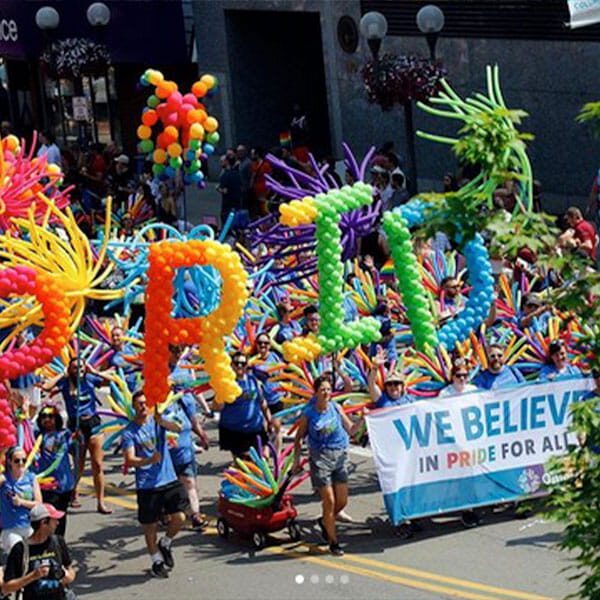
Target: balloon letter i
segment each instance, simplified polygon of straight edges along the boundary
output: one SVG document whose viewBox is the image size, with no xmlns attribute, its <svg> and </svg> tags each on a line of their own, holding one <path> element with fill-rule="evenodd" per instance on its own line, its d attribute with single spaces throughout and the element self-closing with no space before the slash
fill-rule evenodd
<svg viewBox="0 0 600 600">
<path fill-rule="evenodd" d="M 293 201 L 280 207 L 280 220 L 282 224 L 292 227 L 312 223 L 316 224 L 317 243 L 316 247 L 319 283 L 319 311 L 321 318 L 320 330 L 316 337 L 311 335 L 284 343 L 283 350 L 285 358 L 291 362 L 299 362 L 303 360 L 312 360 L 322 353 L 328 353 L 380 340 L 380 326 L 377 319 L 370 317 L 360 319 L 350 323 L 344 323 L 343 292 L 343 270 L 340 222 L 343 213 L 372 204 L 372 186 L 359 181 L 352 186 L 347 186 L 311 197 Z"/>
</svg>

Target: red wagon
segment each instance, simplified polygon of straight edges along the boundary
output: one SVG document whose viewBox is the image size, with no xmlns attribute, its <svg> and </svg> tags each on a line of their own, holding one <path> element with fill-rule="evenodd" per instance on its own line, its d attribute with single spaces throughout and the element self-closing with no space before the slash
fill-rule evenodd
<svg viewBox="0 0 600 600">
<path fill-rule="evenodd" d="M 229 501 L 223 496 L 219 496 L 217 530 L 219 535 L 224 538 L 228 537 L 230 529 L 242 534 L 249 535 L 255 548 L 260 549 L 265 546 L 267 534 L 282 530 L 287 527 L 288 533 L 292 541 L 298 541 L 301 536 L 300 528 L 296 521 L 297 511 L 291 496 L 284 493 L 282 497 L 276 498 L 272 504 L 265 508 L 257 509 Z"/>
</svg>

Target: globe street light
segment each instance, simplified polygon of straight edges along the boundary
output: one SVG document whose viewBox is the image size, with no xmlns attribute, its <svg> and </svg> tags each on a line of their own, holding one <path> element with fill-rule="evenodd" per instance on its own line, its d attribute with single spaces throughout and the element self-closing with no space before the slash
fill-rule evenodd
<svg viewBox="0 0 600 600">
<path fill-rule="evenodd" d="M 360 32 L 366 39 L 374 59 L 377 60 L 382 41 L 387 33 L 388 26 L 387 21 L 384 15 L 378 12 L 373 11 L 365 14 L 360 21 Z"/>
<path fill-rule="evenodd" d="M 444 28 L 445 19 L 443 11 L 437 5 L 426 5 L 419 10 L 416 17 L 416 22 L 419 29 L 425 36 L 430 52 L 430 57 L 432 62 L 436 60 L 435 50 L 438 37 L 440 32 Z"/>
<path fill-rule="evenodd" d="M 58 11 L 52 7 L 46 6 L 41 8 L 36 13 L 35 18 L 36 26 L 43 31 L 48 31 L 58 28 L 60 21 L 60 17 Z"/>
<path fill-rule="evenodd" d="M 94 2 L 88 7 L 86 15 L 89 24 L 95 27 L 105 27 L 109 23 L 111 15 L 109 7 L 104 2 Z"/>
</svg>

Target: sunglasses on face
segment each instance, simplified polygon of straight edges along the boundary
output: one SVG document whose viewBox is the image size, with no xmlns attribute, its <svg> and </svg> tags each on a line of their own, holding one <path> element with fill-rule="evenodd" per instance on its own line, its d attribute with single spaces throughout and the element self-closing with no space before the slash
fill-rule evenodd
<svg viewBox="0 0 600 600">
<path fill-rule="evenodd" d="M 261 346 L 269 346 L 270 344 L 270 342 L 266 341 L 260 341 L 256 343 L 258 344 L 256 345 Z"/>
<path fill-rule="evenodd" d="M 460 379 L 466 379 L 468 378 L 468 374 L 466 373 L 455 373 L 454 376 L 455 378 Z"/>
<path fill-rule="evenodd" d="M 234 361 L 233 364 L 234 366 L 241 367 L 245 367 L 247 364 L 247 362 L 243 361 Z"/>
<path fill-rule="evenodd" d="M 498 354 L 493 354 L 488 357 L 492 360 L 502 360 L 503 358 L 503 356 Z"/>
<path fill-rule="evenodd" d="M 26 463 L 26 458 L 13 458 L 12 461 L 13 464 L 18 465 L 25 465 Z"/>
</svg>

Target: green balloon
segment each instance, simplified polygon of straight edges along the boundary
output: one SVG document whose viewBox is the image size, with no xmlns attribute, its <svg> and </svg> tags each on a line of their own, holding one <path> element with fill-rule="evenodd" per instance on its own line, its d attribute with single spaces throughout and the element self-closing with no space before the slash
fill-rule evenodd
<svg viewBox="0 0 600 600">
<path fill-rule="evenodd" d="M 152 108 L 156 108 L 160 103 L 160 99 L 156 96 L 154 95 L 150 95 L 152 96 L 149 96 L 146 103 L 148 107 Z"/>
<path fill-rule="evenodd" d="M 178 169 L 182 167 L 183 162 L 181 158 L 182 157 L 171 157 L 169 160 L 169 165 L 174 169 Z"/>
<path fill-rule="evenodd" d="M 145 139 L 140 141 L 139 146 L 140 151 L 147 154 L 153 151 L 154 147 L 154 145 L 153 141 L 149 139 Z"/>
</svg>

